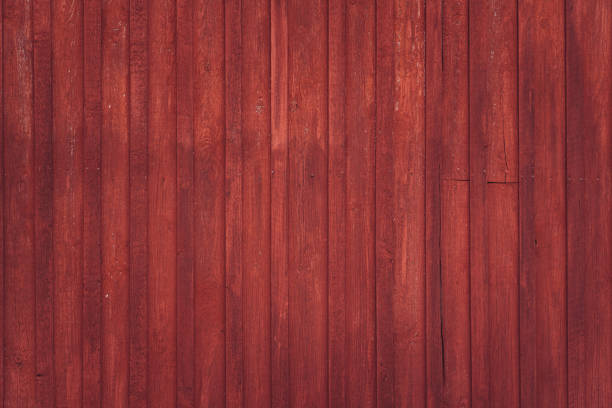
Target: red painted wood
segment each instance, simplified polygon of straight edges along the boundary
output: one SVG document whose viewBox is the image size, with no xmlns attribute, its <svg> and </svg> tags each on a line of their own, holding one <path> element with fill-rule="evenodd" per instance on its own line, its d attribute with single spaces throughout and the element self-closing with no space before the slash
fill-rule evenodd
<svg viewBox="0 0 612 408">
<path fill-rule="evenodd" d="M 347 210 L 345 222 L 346 240 L 346 283 L 345 306 L 347 310 L 346 321 L 346 389 L 348 406 L 372 405 L 376 402 L 375 387 L 376 370 L 375 325 L 375 255 L 374 251 L 375 225 L 374 189 L 375 179 L 374 167 L 375 159 L 375 51 L 375 8 L 373 3 L 368 1 L 347 2 L 345 22 L 346 31 L 345 102 L 345 129 L 349 141 L 346 145 L 346 198 Z"/>
<path fill-rule="evenodd" d="M 32 18 L 34 39 L 33 50 L 34 97 L 34 160 L 35 164 L 34 175 L 35 182 L 34 201 L 34 237 L 36 289 L 35 297 L 36 309 L 36 335 L 35 339 L 36 379 L 36 407 L 43 407 L 54 399 L 53 334 L 53 290 L 54 286 L 52 234 L 53 226 L 53 161 L 52 128 L 51 59 L 51 1 L 34 1 Z M 96 340 L 100 336 L 96 332 Z"/>
<path fill-rule="evenodd" d="M 223 2 L 218 0 L 194 0 L 193 35 L 194 127 L 194 201 L 195 307 L 195 407 L 222 407 L 226 397 L 225 366 L 225 205 L 224 142 L 225 134 L 224 39 Z M 195 103 L 198 101 L 208 101 L 208 103 Z"/>
<path fill-rule="evenodd" d="M 218 407 L 227 406 L 584 407 L 612 405 L 612 357 L 611 258 L 610 43 L 612 9 L 606 1 L 493 2 L 482 0 L 339 1 L 99 0 L 5 0 L 1 7 L 1 228 L 0 399 L 5 407 Z"/>
<path fill-rule="evenodd" d="M 472 407 L 497 406 L 517 407 L 519 403 L 519 288 L 518 284 L 519 270 L 518 202 L 517 173 L 518 164 L 517 99 L 517 15 L 516 4 L 512 2 L 495 3 L 473 0 L 469 4 L 469 46 L 470 174 L 470 280 L 472 388 Z"/>
<path fill-rule="evenodd" d="M 86 323 L 83 312 L 84 222 L 85 207 L 84 202 L 84 81 L 83 4 L 61 0 L 52 0 L 52 42 L 53 146 L 53 250 L 54 289 L 53 334 L 55 378 L 55 405 L 70 408 L 81 406 L 83 399 L 83 327 Z"/>
<path fill-rule="evenodd" d="M 567 406 L 567 371 L 566 252 L 565 125 L 565 67 L 558 62 L 564 60 L 564 1 L 546 2 L 528 1 L 519 4 L 519 148 L 520 249 L 521 287 L 520 292 L 521 406 Z"/>
<path fill-rule="evenodd" d="M 568 371 L 568 402 L 570 406 L 583 407 L 609 404 L 612 399 L 611 377 L 612 345 L 610 341 L 612 334 L 612 309 L 609 300 L 612 291 L 612 283 L 610 279 L 610 266 L 612 262 L 612 223 L 609 209 L 612 197 L 611 184 L 612 152 L 610 111 L 612 93 L 611 68 L 607 61 L 612 57 L 610 48 L 612 7 L 609 3 L 600 1 L 592 2 L 578 1 L 566 4 L 566 50 L 567 140 L 566 152 L 567 190 L 567 217 Z M 588 16 L 595 12 L 600 18 L 589 21 Z"/>
<path fill-rule="evenodd" d="M 328 8 L 327 2 L 318 0 L 305 4 L 295 0 L 287 1 L 288 43 L 288 155 L 288 305 L 289 371 L 289 406 L 326 406 L 328 399 L 328 245 L 328 139 L 328 77 L 327 46 Z"/>
<path fill-rule="evenodd" d="M 394 274 L 395 242 L 394 201 L 394 151 L 393 138 L 395 84 L 395 5 L 390 1 L 382 1 L 377 4 L 376 15 L 376 59 L 376 178 L 375 182 L 376 230 L 376 312 L 377 406 L 393 406 L 395 402 L 395 367 L 396 363 L 393 295 L 395 284 Z M 342 372 L 332 376 L 329 380 L 342 383 L 344 376 Z M 414 394 L 417 401 L 424 402 L 421 394 L 425 389 L 417 386 L 418 392 Z M 330 86 L 330 94 L 335 89 L 343 90 L 343 86 Z M 339 299 L 341 303 L 336 307 L 344 313 L 343 299 Z M 336 154 L 340 157 L 344 157 L 342 145 L 341 151 Z M 414 372 L 422 374 L 417 365 Z M 330 234 L 330 247 L 334 243 Z M 344 191 L 340 186 L 337 191 Z"/>
<path fill-rule="evenodd" d="M 177 239 L 177 117 L 176 14 L 176 3 L 168 0 L 154 0 L 149 3 L 148 34 L 148 56 L 149 60 L 148 83 L 148 143 L 147 147 L 148 169 L 147 179 L 148 183 L 148 349 L 147 385 L 148 406 L 152 408 L 175 406 L 177 399 L 177 267 L 176 261 Z"/>
<path fill-rule="evenodd" d="M 102 233 L 103 229 L 102 214 L 102 205 L 103 201 L 101 184 L 102 178 L 102 133 L 103 113 L 102 64 L 103 60 L 102 5 L 99 0 L 84 2 L 83 29 L 85 33 L 84 39 L 84 64 L 83 68 L 84 82 L 84 92 L 83 187 L 83 324 L 82 328 L 83 342 L 83 404 L 91 406 L 100 406 L 103 399 L 103 382 L 105 378 L 108 383 L 108 374 L 104 377 L 102 364 L 103 360 L 103 341 L 110 338 L 102 336 L 103 324 L 103 298 Z M 109 152 L 107 146 L 106 163 L 112 163 L 108 156 Z M 105 271 L 111 270 L 108 266 L 108 257 Z M 112 75 L 107 74 L 106 85 L 109 81 L 108 77 Z M 108 137 L 108 126 L 104 135 Z M 47 402 L 41 401 L 43 407 Z M 105 237 L 109 237 L 108 230 Z"/>
<path fill-rule="evenodd" d="M 177 2 L 177 31 L 176 35 L 177 81 L 177 204 L 177 259 L 177 340 L 177 394 L 176 407 L 193 408 L 195 404 L 194 384 L 195 358 L 195 303 L 194 292 L 195 288 L 194 273 L 195 269 L 194 250 L 194 169 L 193 68 L 193 5 L 191 0 L 182 0 Z"/>
<path fill-rule="evenodd" d="M 242 148 L 243 144 L 242 131 L 242 92 L 243 80 L 242 75 L 243 65 L 241 56 L 242 38 L 242 3 L 238 0 L 225 1 L 225 133 L 224 137 L 225 145 L 225 308 L 225 372 L 226 406 L 230 408 L 244 406 L 244 314 L 242 298 L 244 294 L 242 240 L 243 221 Z"/>
<path fill-rule="evenodd" d="M 427 50 L 426 55 L 427 85 L 426 198 L 426 203 L 427 343 L 427 375 L 428 387 L 427 398 L 429 406 L 470 406 L 471 400 L 470 367 L 471 363 L 470 336 L 470 255 L 469 228 L 470 222 L 469 199 L 470 184 L 468 86 L 468 5 L 466 1 L 427 1 Z"/>
<path fill-rule="evenodd" d="M 30 2 L 13 1 L 3 3 L 3 104 L 4 116 L 3 128 L 4 142 L 3 146 L 4 162 L 4 235 L 7 239 L 4 243 L 4 292 L 3 296 L 4 314 L 4 384 L 6 391 L 4 401 L 4 407 L 33 407 L 35 403 L 35 299 L 35 225 L 34 221 L 35 209 L 35 168 L 33 92 L 33 34 Z"/>
<path fill-rule="evenodd" d="M 270 104 L 270 0 L 256 0 L 242 3 L 242 146 L 242 219 L 243 291 L 242 302 L 244 310 L 244 407 L 271 406 L 270 338 L 270 314 L 271 310 L 270 293 L 270 190 L 270 146 L 271 141 Z"/>
<path fill-rule="evenodd" d="M 270 285 L 271 328 L 270 337 L 271 403 L 272 407 L 286 407 L 289 403 L 289 380 L 288 281 L 288 236 L 289 232 L 288 213 L 288 171 L 289 167 L 288 140 L 288 41 L 287 1 L 283 0 L 272 0 L 270 16 L 271 21 L 270 68 L 270 113 L 271 117 L 270 162 L 271 167 L 270 194 L 270 257 Z"/>
<path fill-rule="evenodd" d="M 101 153 L 101 229 L 103 317 L 102 322 L 102 406 L 128 407 L 128 345 L 129 323 L 128 319 L 129 273 L 129 212 L 128 208 L 129 196 L 129 164 L 128 113 L 129 101 L 128 96 L 129 50 L 128 33 L 129 3 L 125 0 L 118 3 L 105 3 L 102 10 L 102 102 Z"/>
<path fill-rule="evenodd" d="M 128 403 L 130 407 L 142 408 L 147 407 L 148 330 L 148 304 L 147 300 L 149 264 L 148 255 L 149 244 L 148 225 L 149 202 L 148 195 L 148 87 L 149 83 L 147 35 L 148 31 L 148 2 L 141 0 L 131 0 L 129 15 L 129 56 L 130 60 L 129 83 L 129 202 L 129 249 L 130 253 L 129 282 L 129 365 Z"/>
<path fill-rule="evenodd" d="M 345 306 L 346 298 L 347 268 L 347 243 L 346 230 L 347 208 L 346 196 L 347 170 L 347 155 L 346 150 L 347 142 L 346 121 L 345 117 L 347 49 L 346 38 L 346 1 L 341 0 L 329 3 L 328 13 L 328 159 L 328 262 L 328 360 L 328 406 L 347 406 L 347 315 Z"/>
<path fill-rule="evenodd" d="M 376 257 L 377 359 L 377 399 L 380 406 L 426 406 L 426 365 L 425 270 L 425 37 L 425 2 L 418 0 L 407 2 L 381 2 L 377 10 L 377 55 L 376 78 L 377 87 L 376 142 Z"/>
</svg>

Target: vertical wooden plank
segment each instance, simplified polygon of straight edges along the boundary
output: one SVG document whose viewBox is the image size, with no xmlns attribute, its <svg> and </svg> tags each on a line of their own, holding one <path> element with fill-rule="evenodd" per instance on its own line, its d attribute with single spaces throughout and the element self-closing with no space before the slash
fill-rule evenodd
<svg viewBox="0 0 612 408">
<path fill-rule="evenodd" d="M 129 141 L 128 137 L 129 115 L 128 87 L 129 83 L 129 2 L 125 0 L 103 2 L 102 37 L 102 124 L 101 132 L 102 268 L 103 315 L 102 326 L 102 384 L 103 406 L 128 407 L 128 341 L 129 323 L 128 319 L 129 275 L 129 219 L 128 201 L 129 197 Z"/>
<path fill-rule="evenodd" d="M 290 406 L 326 406 L 328 398 L 327 353 L 327 232 L 328 211 L 327 190 L 328 185 L 327 172 L 327 105 L 328 101 L 327 86 L 327 3 L 322 1 L 304 3 L 292 0 L 288 4 L 288 47 L 289 149 L 290 155 L 289 168 L 289 330 L 290 388 Z"/>
<path fill-rule="evenodd" d="M 328 222 L 328 353 L 329 396 L 328 401 L 329 406 L 346 406 L 346 379 L 347 375 L 346 336 L 346 319 L 347 313 L 345 300 L 346 288 L 346 212 L 346 156 L 345 107 L 346 95 L 345 90 L 346 80 L 346 1 L 340 0 L 328 3 L 328 71 L 328 130 L 329 134 L 328 149 L 328 205 L 329 209 Z"/>
<path fill-rule="evenodd" d="M 395 98 L 395 58 L 396 44 L 394 20 L 395 16 L 395 5 L 393 0 L 376 1 L 376 59 L 376 173 L 375 196 L 376 216 L 376 314 L 377 406 L 384 407 L 395 406 L 395 374 L 394 321 L 393 296 L 395 283 L 394 274 L 395 250 L 394 193 L 394 160 L 393 131 Z M 330 96 L 335 88 L 330 81 Z M 333 239 L 330 233 L 330 249 Z M 330 127 L 330 150 L 332 132 Z M 342 352 L 343 344 L 338 348 Z"/>
<path fill-rule="evenodd" d="M 488 259 L 489 285 L 489 329 L 490 353 L 488 357 L 490 366 L 490 398 L 496 405 L 511 406 L 519 406 L 518 371 L 518 350 L 519 344 L 518 331 L 518 220 L 516 216 L 518 211 L 517 198 L 518 189 L 516 183 L 489 183 L 487 187 L 486 196 L 485 229 L 484 233 L 487 238 L 487 244 L 484 256 Z"/>
<path fill-rule="evenodd" d="M 89 0 L 84 3 L 83 31 L 84 51 L 84 129 L 83 152 L 83 198 L 84 202 L 83 215 L 83 323 L 82 327 L 83 345 L 83 404 L 92 407 L 100 407 L 102 403 L 102 294 L 102 213 L 101 166 L 102 92 L 102 2 L 98 0 Z"/>
<path fill-rule="evenodd" d="M 243 217 L 242 198 L 243 187 L 242 182 L 242 152 L 243 148 L 242 127 L 242 1 L 232 0 L 225 3 L 225 159 L 225 221 L 226 219 L 225 236 L 226 338 L 226 407 L 235 407 L 244 405 L 244 333 L 242 242 Z"/>
<path fill-rule="evenodd" d="M 178 0 L 177 5 L 177 56 L 177 181 L 178 185 L 177 192 L 177 403 L 177 407 L 194 407 L 194 371 L 195 367 L 194 352 L 194 305 L 194 233 L 193 229 L 194 215 L 194 199 L 193 195 L 194 169 L 193 98 L 193 81 L 192 77 L 193 63 L 193 5 L 192 0 Z"/>
<path fill-rule="evenodd" d="M 394 97 L 393 150 L 395 154 L 393 163 L 394 181 L 395 250 L 394 261 L 394 274 L 395 286 L 393 296 L 394 337 L 396 358 L 395 385 L 395 403 L 399 406 L 424 406 L 426 393 L 425 322 L 425 139 L 425 3 L 419 0 L 404 4 L 398 1 L 394 6 L 394 27 L 395 37 L 400 40 L 394 55 L 395 82 Z"/>
<path fill-rule="evenodd" d="M 566 247 L 565 176 L 565 136 L 564 1 L 545 2 L 525 1 L 519 3 L 519 79 L 520 191 L 520 289 L 521 406 L 567 406 Z"/>
<path fill-rule="evenodd" d="M 427 189 L 427 343 L 428 405 L 470 405 L 470 348 L 469 235 L 469 154 L 468 103 L 468 3 L 464 0 L 427 2 L 427 87 L 427 173 L 426 177 Z"/>
<path fill-rule="evenodd" d="M 258 407 L 270 405 L 270 264 L 270 104 L 270 0 L 255 0 L 242 3 L 242 111 L 242 190 L 243 231 L 242 229 L 244 333 L 244 407 Z"/>
<path fill-rule="evenodd" d="M 377 291 L 377 317 L 379 372 L 379 404 L 384 405 L 420 407 L 426 405 L 425 312 L 425 78 L 425 3 L 420 0 L 407 2 L 379 3 L 378 13 L 377 120 L 378 131 L 376 152 L 377 192 Z"/>
<path fill-rule="evenodd" d="M 225 187 L 224 160 L 225 156 L 224 43 L 224 2 L 217 0 L 194 0 L 193 76 L 194 152 L 194 192 L 195 302 L 195 385 L 196 407 L 221 407 L 225 405 L 225 279 L 224 261 L 225 239 Z"/>
<path fill-rule="evenodd" d="M 516 3 L 510 2 L 491 3 L 484 0 L 471 0 L 469 4 L 470 82 L 470 212 L 470 241 L 472 344 L 472 390 L 473 406 L 519 406 L 518 372 L 519 366 L 518 341 L 518 240 L 517 169 L 518 165 L 517 110 L 517 50 Z"/>
<path fill-rule="evenodd" d="M 431 406 L 440 405 L 443 397 L 445 373 L 444 336 L 442 294 L 441 236 L 442 212 L 441 208 L 442 158 L 444 153 L 445 129 L 443 122 L 448 114 L 453 116 L 456 112 L 448 112 L 444 103 L 449 93 L 445 90 L 444 64 L 445 51 L 449 51 L 448 44 L 445 48 L 444 39 L 446 39 L 444 13 L 448 11 L 444 1 L 428 1 L 426 5 L 426 167 L 426 311 L 427 325 L 426 329 L 427 393 L 427 404 Z"/>
<path fill-rule="evenodd" d="M 148 86 L 149 82 L 148 59 L 148 33 L 149 3 L 145 0 L 130 0 L 129 45 L 130 76 L 129 107 L 129 192 L 130 196 L 129 209 L 130 264 L 129 301 L 129 408 L 147 408 L 148 330 L 148 250 L 149 246 L 148 221 L 149 207 L 148 184 Z"/>
<path fill-rule="evenodd" d="M 612 283 L 610 279 L 610 266 L 612 262 L 612 218 L 610 214 L 612 195 L 612 183 L 610 170 L 612 166 L 611 110 L 612 102 L 612 69 L 609 63 L 612 57 L 612 4 L 605 1 L 574 1 L 566 3 L 567 135 L 567 205 L 568 351 L 568 402 L 571 407 L 605 406 L 612 404 L 612 343 L 612 306 L 609 301 L 612 294 Z"/>
<path fill-rule="evenodd" d="M 470 37 L 470 83 L 471 89 L 470 112 L 480 125 L 475 128 L 480 138 L 481 132 L 486 138 L 486 145 L 482 145 L 479 153 L 474 159 L 484 161 L 486 180 L 490 182 L 517 182 L 518 144 L 516 120 L 517 114 L 517 6 L 515 2 L 492 2 L 488 0 L 469 0 L 470 19 L 469 23 Z"/>
<path fill-rule="evenodd" d="M 350 141 L 346 146 L 346 199 L 347 203 L 346 226 L 346 267 L 350 273 L 346 275 L 346 312 L 347 402 L 349 406 L 374 404 L 376 399 L 375 302 L 375 264 L 374 245 L 375 227 L 374 220 L 375 144 L 375 15 L 374 2 L 364 1 L 348 2 L 346 9 L 346 97 L 345 101 L 346 117 L 346 134 Z"/>
<path fill-rule="evenodd" d="M 35 167 L 33 93 L 33 48 L 32 5 L 31 1 L 5 1 L 3 7 L 3 87 L 4 181 L 4 211 L 5 219 L 4 232 L 6 239 L 4 249 L 4 355 L 4 407 L 33 407 L 35 403 L 35 291 L 35 276 L 34 209 L 35 188 L 34 179 Z"/>
<path fill-rule="evenodd" d="M 441 297 L 440 301 L 442 357 L 442 384 L 440 398 L 442 405 L 469 406 L 471 399 L 470 368 L 470 317 L 469 276 L 469 183 L 463 177 L 459 179 L 441 180 L 440 185 L 440 252 L 439 256 Z M 467 173 L 469 168 L 466 160 L 460 170 Z M 450 138 L 453 133 L 447 132 L 445 138 Z M 459 148 L 456 152 L 458 158 L 462 153 Z M 467 119 L 462 124 L 467 128 Z M 467 98 L 467 92 L 462 95 Z M 462 112 L 467 114 L 467 109 Z M 446 163 L 452 163 L 451 159 Z"/>
<path fill-rule="evenodd" d="M 149 3 L 150 13 L 148 32 L 149 70 L 148 158 L 149 216 L 148 224 L 149 240 L 149 253 L 148 308 L 149 317 L 148 338 L 148 402 L 150 407 L 170 407 L 176 405 L 176 332 L 176 256 L 177 198 L 176 87 L 176 3 L 169 0 L 154 0 Z"/>
<path fill-rule="evenodd" d="M 43 407 L 54 400 L 53 359 L 53 266 L 52 262 L 53 194 L 52 110 L 51 75 L 51 2 L 47 0 L 35 0 L 32 7 L 33 31 L 34 38 L 33 51 L 34 100 L 34 169 L 35 194 L 34 215 L 35 284 L 36 314 L 35 356 L 36 366 L 36 407 Z"/>
<path fill-rule="evenodd" d="M 83 7 L 81 3 L 62 0 L 54 0 L 52 9 L 53 87 L 53 136 L 54 200 L 53 255 L 55 279 L 54 302 L 54 348 L 56 388 L 55 405 L 69 408 L 80 406 L 82 402 L 82 330 L 83 210 L 83 109 L 84 102 L 83 79 Z"/>
<path fill-rule="evenodd" d="M 270 238 L 271 264 L 271 353 L 270 357 L 271 381 L 271 407 L 284 407 L 289 405 L 289 366 L 288 341 L 288 236 L 289 232 L 288 215 L 288 171 L 289 167 L 288 134 L 288 35 L 287 4 L 286 0 L 271 0 L 271 96 L 270 100 L 271 128 L 271 209 L 271 234 Z"/>
</svg>

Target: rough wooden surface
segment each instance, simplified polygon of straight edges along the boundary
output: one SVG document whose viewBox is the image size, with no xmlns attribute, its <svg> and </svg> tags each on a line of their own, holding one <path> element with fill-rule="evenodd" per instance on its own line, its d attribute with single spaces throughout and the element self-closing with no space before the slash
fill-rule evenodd
<svg viewBox="0 0 612 408">
<path fill-rule="evenodd" d="M 251 0 L 5 0 L 1 5 L 0 277 L 2 281 L 0 309 L 0 406 L 5 407 L 483 407 L 612 407 L 612 45 L 612 7 L 607 0 L 496 1 L 482 0 Z"/>
</svg>

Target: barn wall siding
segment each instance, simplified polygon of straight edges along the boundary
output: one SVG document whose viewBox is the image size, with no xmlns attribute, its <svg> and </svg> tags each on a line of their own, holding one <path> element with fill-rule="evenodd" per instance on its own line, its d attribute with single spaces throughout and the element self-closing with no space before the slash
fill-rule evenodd
<svg viewBox="0 0 612 408">
<path fill-rule="evenodd" d="M 482 0 L 224 0 L 4 0 L 1 5 L 0 76 L 1 109 L 0 312 L 0 406 L 7 407 L 448 407 L 612 407 L 612 3 L 605 0 L 498 1 Z"/>
</svg>

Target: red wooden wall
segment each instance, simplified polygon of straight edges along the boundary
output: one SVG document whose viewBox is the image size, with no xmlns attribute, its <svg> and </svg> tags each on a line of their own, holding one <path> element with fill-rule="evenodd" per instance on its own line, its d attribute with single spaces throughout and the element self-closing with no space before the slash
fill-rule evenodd
<svg viewBox="0 0 612 408">
<path fill-rule="evenodd" d="M 612 3 L 608 0 L 247 0 L 3 0 L 1 26 L 2 168 L 1 203 L 1 400 L 4 407 L 443 407 L 612 407 Z"/>
</svg>

